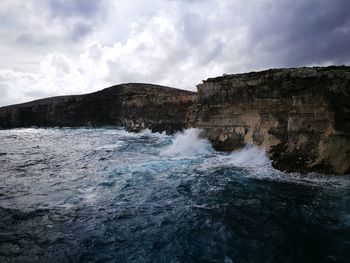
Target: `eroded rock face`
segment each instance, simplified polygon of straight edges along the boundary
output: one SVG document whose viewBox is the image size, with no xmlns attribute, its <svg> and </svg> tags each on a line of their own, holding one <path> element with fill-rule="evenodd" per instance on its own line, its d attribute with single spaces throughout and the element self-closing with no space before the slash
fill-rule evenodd
<svg viewBox="0 0 350 263">
<path fill-rule="evenodd" d="M 312 68 L 280 69 L 210 78 L 198 86 L 198 93 L 149 84 L 124 84 L 111 87 L 98 92 L 84 95 L 56 97 L 0 108 L 0 127 L 7 128 L 36 126 L 41 127 L 67 126 L 71 127 L 84 126 L 123 126 L 129 131 L 139 131 L 148 128 L 154 131 L 172 133 L 190 127 L 198 127 L 204 130 L 203 136 L 207 136 L 217 150 L 229 151 L 241 148 L 248 144 L 253 144 L 265 149 L 272 160 L 274 167 L 286 171 L 334 173 L 339 174 L 350 173 L 350 67 L 329 67 L 325 68 Z"/>
<path fill-rule="evenodd" d="M 121 114 L 120 120 L 125 128 L 129 131 L 137 132 L 147 128 L 152 130 L 154 132 L 160 132 L 165 131 L 169 134 L 182 130 L 187 127 L 186 118 L 188 109 L 196 100 L 196 93 L 194 92 L 182 90 L 156 85 L 150 85 L 138 84 L 126 90 L 122 97 Z"/>
<path fill-rule="evenodd" d="M 330 67 L 326 68 L 305 68 L 272 70 L 243 74 L 230 75 L 208 79 L 198 86 L 198 103 L 192 106 L 188 116 L 189 125 L 204 129 L 204 136 L 208 137 L 216 149 L 228 151 L 240 148 L 247 144 L 254 144 L 266 149 L 275 167 L 281 170 L 305 172 L 315 171 L 341 174 L 350 173 L 350 67 Z"/>
<path fill-rule="evenodd" d="M 68 96 L 48 98 L 27 103 L 0 108 L 0 127 L 4 128 L 25 127 L 37 126 L 40 127 L 66 127 L 91 126 L 95 127 L 102 126 L 122 126 L 131 131 L 138 131 L 148 128 L 154 131 L 165 131 L 169 133 L 184 129 L 186 125 L 186 116 L 188 107 L 192 104 L 196 97 L 195 93 L 163 86 L 148 84 L 122 84 L 89 94 L 74 96 Z"/>
</svg>

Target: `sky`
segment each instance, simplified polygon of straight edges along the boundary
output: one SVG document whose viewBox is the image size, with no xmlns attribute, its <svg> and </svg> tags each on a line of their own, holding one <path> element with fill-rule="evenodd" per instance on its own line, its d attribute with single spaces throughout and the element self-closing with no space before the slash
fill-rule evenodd
<svg viewBox="0 0 350 263">
<path fill-rule="evenodd" d="M 4 0 L 0 0 L 0 106 L 8 105 L 51 96 L 88 93 L 116 84 L 134 82 L 154 83 L 189 90 L 196 90 L 196 85 L 208 78 L 226 74 L 261 70 L 271 68 L 309 66 L 350 65 L 350 0 L 166 0 Z"/>
</svg>

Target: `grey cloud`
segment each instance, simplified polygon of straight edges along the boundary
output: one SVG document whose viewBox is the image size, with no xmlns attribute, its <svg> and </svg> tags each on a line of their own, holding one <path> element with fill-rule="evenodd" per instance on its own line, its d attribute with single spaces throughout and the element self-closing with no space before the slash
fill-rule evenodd
<svg viewBox="0 0 350 263">
<path fill-rule="evenodd" d="M 6 84 L 3 83 L 0 87 L 1 96 L 1 100 L 3 100 L 7 99 L 7 98 L 9 91 L 9 86 L 10 85 Z M 0 84 L 3 80 L 2 77 L 1 79 L 0 77 Z"/>
<path fill-rule="evenodd" d="M 47 91 L 27 91 L 29 92 L 24 92 L 24 97 L 27 98 L 43 98 L 52 96 L 56 95 L 51 93 L 53 92 Z"/>
<path fill-rule="evenodd" d="M 15 40 L 17 44 L 24 45 L 37 46 L 35 47 L 46 46 L 52 44 L 60 40 L 51 36 L 39 36 L 28 33 L 22 33 Z"/>
<path fill-rule="evenodd" d="M 251 27 L 250 38 L 250 43 L 253 49 L 258 44 L 261 51 L 270 53 L 274 62 L 282 66 L 297 66 L 329 62 L 336 64 L 341 64 L 349 62 L 350 52 L 350 34 L 349 30 L 350 22 L 350 2 L 346 0 L 335 0 L 331 1 L 323 0 L 311 1 L 289 1 L 289 5 L 282 1 L 273 3 L 274 12 L 270 13 L 268 9 L 264 10 L 270 17 L 261 15 L 255 21 L 256 25 Z"/>
<path fill-rule="evenodd" d="M 199 62 L 203 65 L 205 65 L 212 61 L 213 61 L 222 54 L 223 50 L 224 44 L 221 40 L 216 40 L 211 43 L 211 46 L 209 46 L 207 51 L 202 57 Z"/>
<path fill-rule="evenodd" d="M 73 28 L 70 33 L 70 36 L 72 40 L 77 41 L 86 36 L 92 31 L 94 26 L 92 24 L 88 23 L 78 23 L 74 25 Z"/>
<path fill-rule="evenodd" d="M 184 33 L 185 37 L 190 43 L 194 45 L 199 44 L 206 38 L 206 34 L 208 31 L 208 25 L 206 21 L 200 16 L 194 13 L 188 13 L 183 17 Z"/>
<path fill-rule="evenodd" d="M 65 24 L 68 30 L 67 35 L 72 41 L 78 41 L 90 34 L 95 26 L 99 25 L 103 20 L 105 16 L 106 9 L 105 7 L 106 1 L 102 0 L 101 1 L 89 0 L 50 0 L 47 5 L 49 12 L 49 16 L 54 19 L 58 19 L 64 24 Z"/>
<path fill-rule="evenodd" d="M 48 6 L 50 10 L 50 11 L 53 16 L 65 17 L 82 16 L 80 17 L 90 18 L 94 17 L 100 14 L 102 7 L 102 5 L 103 1 L 89 0 L 68 0 L 70 1 L 62 0 L 51 0 L 48 2 Z"/>
<path fill-rule="evenodd" d="M 210 1 L 211 0 L 171 0 L 174 1 L 180 2 L 195 3 L 202 3 Z"/>
</svg>

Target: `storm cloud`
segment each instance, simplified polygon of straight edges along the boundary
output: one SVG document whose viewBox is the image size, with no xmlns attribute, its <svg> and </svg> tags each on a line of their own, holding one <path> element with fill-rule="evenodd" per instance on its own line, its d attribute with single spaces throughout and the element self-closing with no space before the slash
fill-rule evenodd
<svg viewBox="0 0 350 263">
<path fill-rule="evenodd" d="M 350 64 L 350 2 L 346 0 L 291 0 L 203 0 L 170 0 L 120 1 L 104 0 L 100 1 L 86 0 L 34 0 L 30 1 L 4 0 L 0 3 L 0 53 L 2 57 L 0 64 L 0 106 L 53 95 L 74 94 L 94 91 L 110 85 L 125 82 L 151 82 L 186 89 L 195 90 L 195 85 L 211 76 L 280 67 L 289 67 Z"/>
</svg>

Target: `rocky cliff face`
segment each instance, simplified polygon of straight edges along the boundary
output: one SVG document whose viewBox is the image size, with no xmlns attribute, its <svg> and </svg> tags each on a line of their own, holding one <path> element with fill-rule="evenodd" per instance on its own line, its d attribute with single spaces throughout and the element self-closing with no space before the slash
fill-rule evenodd
<svg viewBox="0 0 350 263">
<path fill-rule="evenodd" d="M 215 149 L 229 151 L 241 148 L 248 144 L 253 144 L 265 149 L 273 162 L 273 166 L 281 170 L 304 172 L 316 171 L 324 173 L 335 173 L 339 174 L 350 173 L 350 67 L 328 67 L 326 68 L 310 68 L 280 69 L 210 78 L 198 86 L 198 94 L 162 86 L 147 84 L 124 84 L 111 87 L 98 92 L 77 96 L 68 96 L 51 98 L 0 108 L 0 127 L 5 128 L 37 126 L 41 127 L 64 126 L 123 126 L 129 131 L 139 131 L 146 128 L 156 131 L 176 132 L 187 127 L 198 127 L 204 130 L 203 135 L 210 139 Z"/>
<path fill-rule="evenodd" d="M 327 68 L 306 68 L 270 70 L 243 74 L 230 75 L 208 79 L 198 86 L 198 102 L 190 108 L 188 119 L 189 125 L 204 129 L 204 135 L 209 138 L 216 150 L 233 150 L 242 147 L 247 144 L 254 144 L 266 149 L 275 167 L 282 170 L 303 172 L 316 171 L 327 173 L 350 173 L 350 67 L 329 67 Z"/>
<path fill-rule="evenodd" d="M 131 131 L 138 131 L 148 128 L 154 131 L 164 131 L 171 133 L 185 128 L 186 124 L 186 116 L 188 107 L 192 104 L 195 99 L 195 93 L 157 85 L 145 84 L 123 84 L 115 86 L 93 93 L 84 95 L 56 97 L 34 101 L 27 103 L 0 108 L 0 127 L 4 128 L 25 127 L 37 126 L 42 127 L 67 126 L 71 127 L 84 126 L 122 126 Z"/>
</svg>

